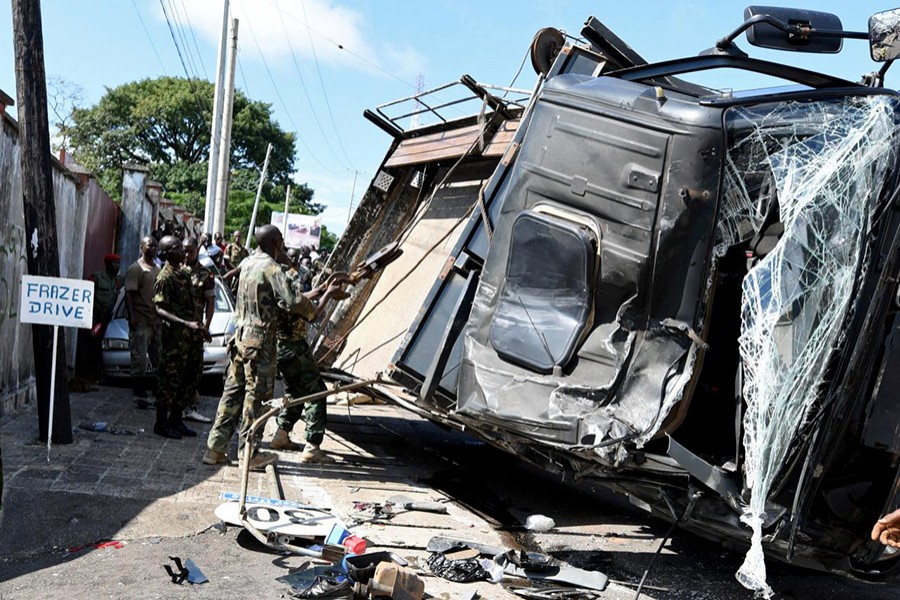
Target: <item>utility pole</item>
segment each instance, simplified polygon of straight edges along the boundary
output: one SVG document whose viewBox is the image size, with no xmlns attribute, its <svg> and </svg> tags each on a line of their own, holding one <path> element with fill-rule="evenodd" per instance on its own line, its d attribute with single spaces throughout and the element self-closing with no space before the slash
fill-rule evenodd
<svg viewBox="0 0 900 600">
<path fill-rule="evenodd" d="M 56 277 L 60 276 L 55 207 L 53 193 L 40 0 L 12 0 L 14 46 L 19 126 L 19 135 L 25 227 L 28 244 L 27 264 L 29 274 Z M 47 442 L 50 411 L 50 375 L 55 363 L 57 369 L 64 373 L 66 368 L 64 339 L 60 341 L 60 352 L 53 357 L 53 327 L 45 325 L 32 325 L 33 348 L 38 407 L 39 440 Z M 58 444 L 68 444 L 73 442 L 68 390 L 65 377 L 56 378 L 52 442 Z"/>
<path fill-rule="evenodd" d="M 229 41 L 229 47 L 226 59 L 222 122 L 221 133 L 219 140 L 219 158 L 217 172 L 218 181 L 216 186 L 215 209 L 210 233 L 224 232 L 225 215 L 227 210 L 228 190 L 230 179 L 230 155 L 233 112 L 234 86 L 239 19 L 232 19 L 231 33 Z"/>
<path fill-rule="evenodd" d="M 272 145 L 270 142 L 267 147 L 267 151 L 261 173 L 252 213 L 251 219 L 247 235 L 247 248 L 250 249 L 254 237 L 255 223 L 260 199 L 266 177 L 270 156 L 272 149 Z"/>
<path fill-rule="evenodd" d="M 216 190 L 218 179 L 219 148 L 223 116 L 223 101 L 225 77 L 226 49 L 228 42 L 228 26 L 229 0 L 223 0 L 224 7 L 218 54 L 213 109 L 212 127 L 210 139 L 210 147 L 203 228 L 205 232 L 211 232 L 213 225 L 216 200 Z"/>
</svg>

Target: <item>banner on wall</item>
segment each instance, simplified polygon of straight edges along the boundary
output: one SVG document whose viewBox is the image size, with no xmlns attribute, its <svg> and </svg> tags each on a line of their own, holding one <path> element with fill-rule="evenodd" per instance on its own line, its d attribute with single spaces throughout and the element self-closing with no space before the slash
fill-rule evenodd
<svg viewBox="0 0 900 600">
<path fill-rule="evenodd" d="M 284 212 L 272 212 L 271 223 L 279 228 L 283 234 L 286 248 L 298 248 L 302 246 L 311 246 L 315 248 L 319 248 L 321 228 L 321 217 L 315 215 L 287 214 L 287 231 L 284 231 Z"/>
</svg>

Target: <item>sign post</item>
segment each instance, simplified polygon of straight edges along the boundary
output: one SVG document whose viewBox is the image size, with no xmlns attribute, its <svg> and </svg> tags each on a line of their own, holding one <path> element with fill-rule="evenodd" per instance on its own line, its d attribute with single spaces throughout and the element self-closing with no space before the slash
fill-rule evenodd
<svg viewBox="0 0 900 600">
<path fill-rule="evenodd" d="M 19 314 L 21 323 L 27 323 L 53 326 L 52 357 L 49 417 L 47 436 L 47 459 L 49 463 L 53 426 L 58 336 L 59 326 L 91 329 L 93 320 L 94 286 L 93 281 L 26 275 L 22 275 Z"/>
</svg>

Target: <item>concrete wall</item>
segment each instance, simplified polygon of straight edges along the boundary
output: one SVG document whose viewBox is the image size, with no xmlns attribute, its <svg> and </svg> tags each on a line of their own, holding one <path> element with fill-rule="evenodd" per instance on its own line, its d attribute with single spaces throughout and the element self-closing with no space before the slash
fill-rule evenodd
<svg viewBox="0 0 900 600">
<path fill-rule="evenodd" d="M 148 190 L 149 168 L 138 165 L 125 165 L 123 169 L 123 184 L 121 208 L 121 216 L 118 240 L 118 252 L 120 256 L 122 273 L 134 262 L 140 257 L 140 240 L 144 237 L 150 235 L 155 227 L 157 205 L 148 194 Z M 158 202 L 158 188 L 156 194 Z"/>
<path fill-rule="evenodd" d="M 0 118 L 0 220 L 0 415 L 14 411 L 23 404 L 33 402 L 36 398 L 34 365 L 31 330 L 31 325 L 21 325 L 18 320 L 18 310 L 21 276 L 27 273 L 27 238 L 25 229 L 17 123 L 4 112 Z M 82 278 L 86 227 L 88 219 L 88 211 L 78 179 L 58 162 L 54 160 L 52 177 L 56 214 L 57 236 L 59 248 L 61 277 Z M 76 339 L 75 330 L 67 331 L 65 348 L 68 366 L 74 368 Z M 40 373 L 39 377 L 49 377 L 50 373 Z"/>
<path fill-rule="evenodd" d="M 27 272 L 27 254 L 21 182 L 21 168 L 19 156 L 17 124 L 4 114 L 0 126 L 0 215 L 4 216 L 0 228 L 0 338 L 3 342 L 3 348 L 0 352 L 0 414 L 7 413 L 23 403 L 35 401 L 36 397 L 31 327 L 18 324 L 18 308 L 21 276 Z"/>
</svg>

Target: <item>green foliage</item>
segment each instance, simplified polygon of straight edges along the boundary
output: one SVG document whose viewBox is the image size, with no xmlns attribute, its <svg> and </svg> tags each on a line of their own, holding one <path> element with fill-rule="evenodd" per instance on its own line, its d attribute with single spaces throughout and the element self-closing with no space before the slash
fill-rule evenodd
<svg viewBox="0 0 900 600">
<path fill-rule="evenodd" d="M 68 137 L 76 160 L 96 173 L 100 181 L 112 195 L 119 195 L 121 184 L 121 166 L 126 163 L 150 165 L 153 173 L 172 193 L 205 192 L 206 168 L 209 152 L 213 84 L 206 81 L 173 77 L 161 77 L 124 84 L 108 90 L 96 105 L 86 109 L 76 108 L 72 113 L 72 124 L 60 127 L 60 134 Z M 273 183 L 283 185 L 289 183 L 295 157 L 295 134 L 283 131 L 272 117 L 271 104 L 249 100 L 241 91 L 236 91 L 234 102 L 231 157 L 232 169 L 255 171 L 263 165 L 268 143 L 274 144 L 268 172 Z"/>
<path fill-rule="evenodd" d="M 256 186 L 253 190 L 241 189 L 247 184 L 237 185 L 236 176 L 232 180 L 233 185 L 229 196 L 226 220 L 226 237 L 230 237 L 231 233 L 238 229 L 246 236 L 250 224 L 256 192 Z M 285 195 L 285 188 L 272 185 L 265 185 L 260 200 L 256 221 L 257 226 L 270 223 L 272 212 L 280 212 L 284 211 Z M 289 212 L 303 214 L 319 214 L 324 208 L 320 205 L 312 202 L 313 190 L 304 184 L 293 184 L 291 188 L 291 197 L 289 207 Z"/>
<path fill-rule="evenodd" d="M 329 252 L 333 250 L 338 240 L 338 236 L 334 234 L 327 230 L 327 227 L 323 224 L 321 228 L 320 237 L 320 249 L 327 249 Z"/>
</svg>

